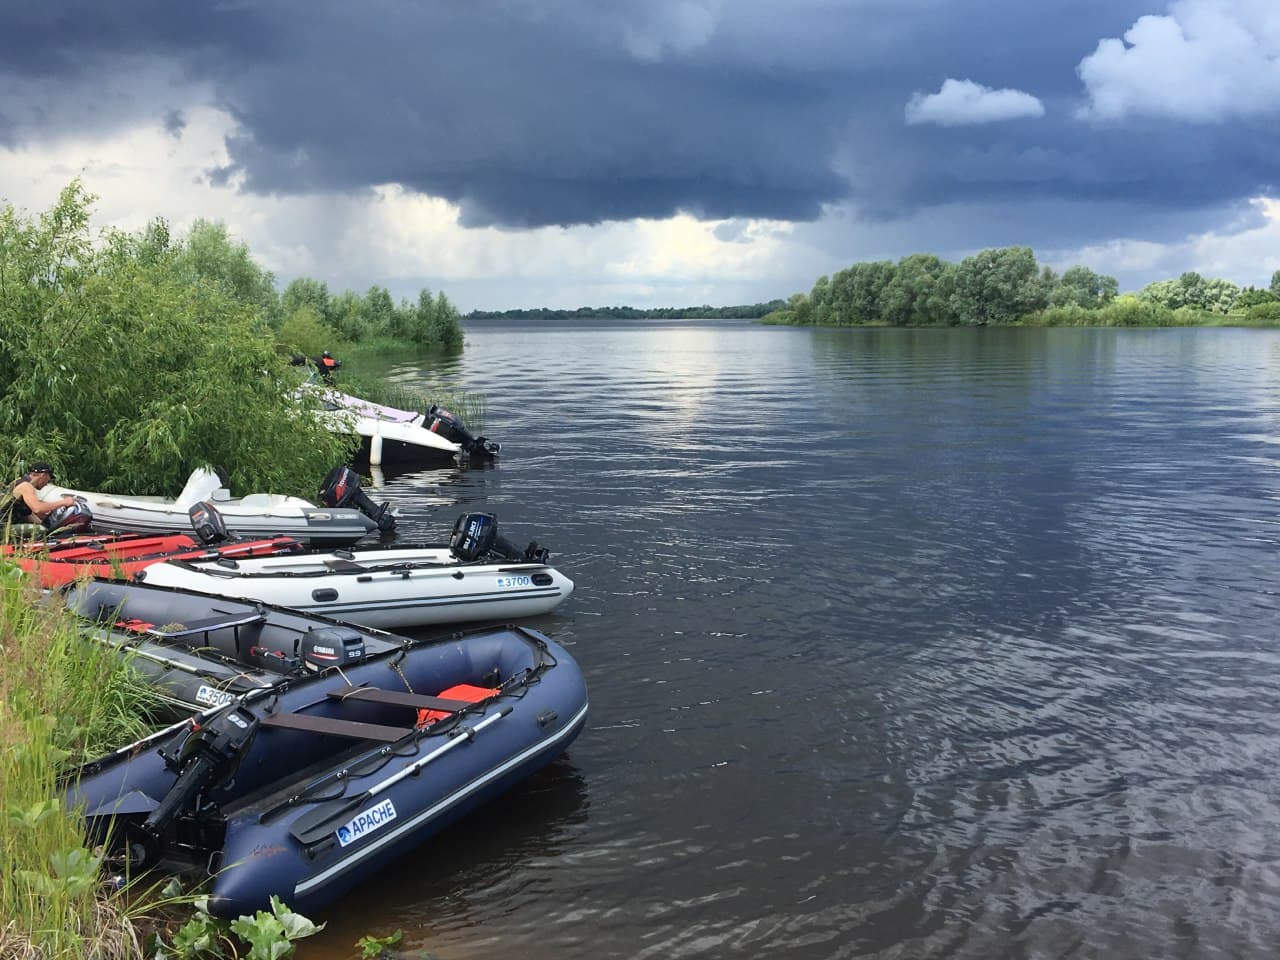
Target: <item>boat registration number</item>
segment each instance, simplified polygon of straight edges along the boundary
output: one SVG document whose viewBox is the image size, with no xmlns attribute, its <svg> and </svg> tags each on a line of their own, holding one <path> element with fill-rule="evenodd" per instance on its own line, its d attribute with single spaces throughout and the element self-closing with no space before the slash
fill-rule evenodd
<svg viewBox="0 0 1280 960">
<path fill-rule="evenodd" d="M 522 587 L 527 587 L 532 585 L 531 577 L 524 575 L 513 575 L 509 576 L 501 576 L 497 578 L 497 586 L 501 588 Z"/>
<path fill-rule="evenodd" d="M 223 706 L 234 701 L 236 697 L 231 693 L 202 684 L 197 691 L 195 699 L 197 703 L 212 706 Z"/>
</svg>

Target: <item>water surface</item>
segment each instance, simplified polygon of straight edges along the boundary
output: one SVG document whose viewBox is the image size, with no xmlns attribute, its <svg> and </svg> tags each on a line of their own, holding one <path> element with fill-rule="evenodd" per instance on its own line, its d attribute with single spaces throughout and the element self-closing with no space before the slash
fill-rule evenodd
<svg viewBox="0 0 1280 960">
<path fill-rule="evenodd" d="M 313 955 L 349 956 L 359 935 L 404 930 L 405 944 L 441 958 L 932 957 L 1274 957 L 1280 934 L 1280 730 L 1275 632 L 1280 432 L 1280 332 L 1251 330 L 805 330 L 726 322 L 469 323 L 465 356 L 442 367 L 393 366 L 392 379 L 482 391 L 488 399 L 486 433 L 504 444 L 493 468 L 384 473 L 380 495 L 400 506 L 402 538 L 444 537 L 461 511 L 494 511 L 512 541 L 539 540 L 578 587 L 560 611 L 532 622 L 568 646 L 586 672 L 593 706 L 587 729 L 564 761 L 428 844 L 335 909 Z"/>
</svg>

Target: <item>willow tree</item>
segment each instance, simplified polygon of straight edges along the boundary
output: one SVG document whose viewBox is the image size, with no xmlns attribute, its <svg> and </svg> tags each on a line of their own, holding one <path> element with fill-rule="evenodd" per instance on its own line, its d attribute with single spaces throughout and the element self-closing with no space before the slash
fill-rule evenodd
<svg viewBox="0 0 1280 960">
<path fill-rule="evenodd" d="M 0 415 L 7 428 L 0 436 L 0 465 L 45 458 L 58 464 L 59 480 L 84 488 L 131 494 L 175 494 L 196 466 L 219 466 L 229 474 L 234 491 L 268 490 L 313 497 L 327 469 L 350 455 L 351 440 L 328 432 L 290 393 L 291 375 L 267 334 L 259 302 L 239 297 L 227 285 L 202 282 L 187 269 L 188 253 L 182 244 L 169 244 L 167 231 L 151 228 L 139 234 L 110 232 L 95 240 L 88 229 L 92 198 L 77 181 L 66 187 L 53 209 L 33 219 L 8 206 L 0 214 Z"/>
</svg>

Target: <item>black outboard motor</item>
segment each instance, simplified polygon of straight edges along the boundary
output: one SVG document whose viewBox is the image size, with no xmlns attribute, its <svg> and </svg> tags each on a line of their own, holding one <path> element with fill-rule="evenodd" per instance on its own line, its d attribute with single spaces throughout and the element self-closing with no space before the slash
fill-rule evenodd
<svg viewBox="0 0 1280 960">
<path fill-rule="evenodd" d="M 173 752 L 160 751 L 168 768 L 178 773 L 178 778 L 157 807 L 142 825 L 142 829 L 149 838 L 158 839 L 170 823 L 184 810 L 192 806 L 201 793 L 228 780 L 233 775 L 246 748 L 256 732 L 259 721 L 256 715 L 236 703 L 211 716 L 202 726 L 194 723 Z"/>
<path fill-rule="evenodd" d="M 191 507 L 188 512 L 193 527 L 197 536 L 201 543 L 207 546 L 212 546 L 229 541 L 231 537 L 224 520 L 219 511 L 208 501 L 201 501 Z"/>
<path fill-rule="evenodd" d="M 361 488 L 362 476 L 345 466 L 337 466 L 327 475 L 319 494 L 320 502 L 331 508 L 353 506 L 374 521 L 380 531 L 385 532 L 395 528 L 395 518 L 390 514 L 390 503 L 374 504 Z"/>
<path fill-rule="evenodd" d="M 54 538 L 84 533 L 88 530 L 94 518 L 85 498 L 75 497 L 75 504 L 57 507 L 44 516 L 42 523 L 49 532 L 47 537 Z"/>
<path fill-rule="evenodd" d="M 304 668 L 310 672 L 319 672 L 330 667 L 348 665 L 362 660 L 365 656 L 364 637 L 354 629 L 338 627 L 312 628 L 301 640 L 300 654 Z"/>
<path fill-rule="evenodd" d="M 455 523 L 449 542 L 451 553 L 462 562 L 471 562 L 489 555 L 520 562 L 547 563 L 550 557 L 549 550 L 539 547 L 535 540 L 522 551 L 509 541 L 499 535 L 496 515 L 491 514 L 474 513 L 460 515 Z"/>
<path fill-rule="evenodd" d="M 453 443 L 458 443 L 467 454 L 482 456 L 496 456 L 501 445 L 484 437 L 475 437 L 469 432 L 460 419 L 447 410 L 434 404 L 428 410 L 424 418 L 424 426 L 431 431 L 436 433 Z"/>
</svg>

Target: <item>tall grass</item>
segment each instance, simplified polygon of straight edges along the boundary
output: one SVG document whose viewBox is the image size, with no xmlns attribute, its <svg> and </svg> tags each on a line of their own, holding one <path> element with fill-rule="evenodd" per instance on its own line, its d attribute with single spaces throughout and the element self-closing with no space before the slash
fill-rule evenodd
<svg viewBox="0 0 1280 960">
<path fill-rule="evenodd" d="M 433 404 L 444 408 L 460 418 L 473 433 L 479 434 L 485 431 L 486 403 L 484 394 L 428 383 L 409 384 L 388 380 L 369 371 L 370 367 L 381 365 L 377 359 L 382 353 L 363 344 L 359 348 L 343 358 L 343 366 L 335 378 L 335 386 L 343 392 L 376 403 L 404 410 L 424 412 Z M 398 355 L 403 356 L 404 345 L 398 344 Z"/>
<path fill-rule="evenodd" d="M 38 588 L 9 561 L 0 557 L 0 767 L 0 957 L 76 960 L 141 956 L 139 934 L 133 920 L 145 907 L 123 893 L 104 892 L 94 854 L 84 848 L 83 820 L 61 805 L 63 773 L 83 760 L 140 737 L 145 732 L 151 697 L 123 661 L 106 649 L 80 640 L 68 614 L 53 603 L 42 602 Z"/>
</svg>

